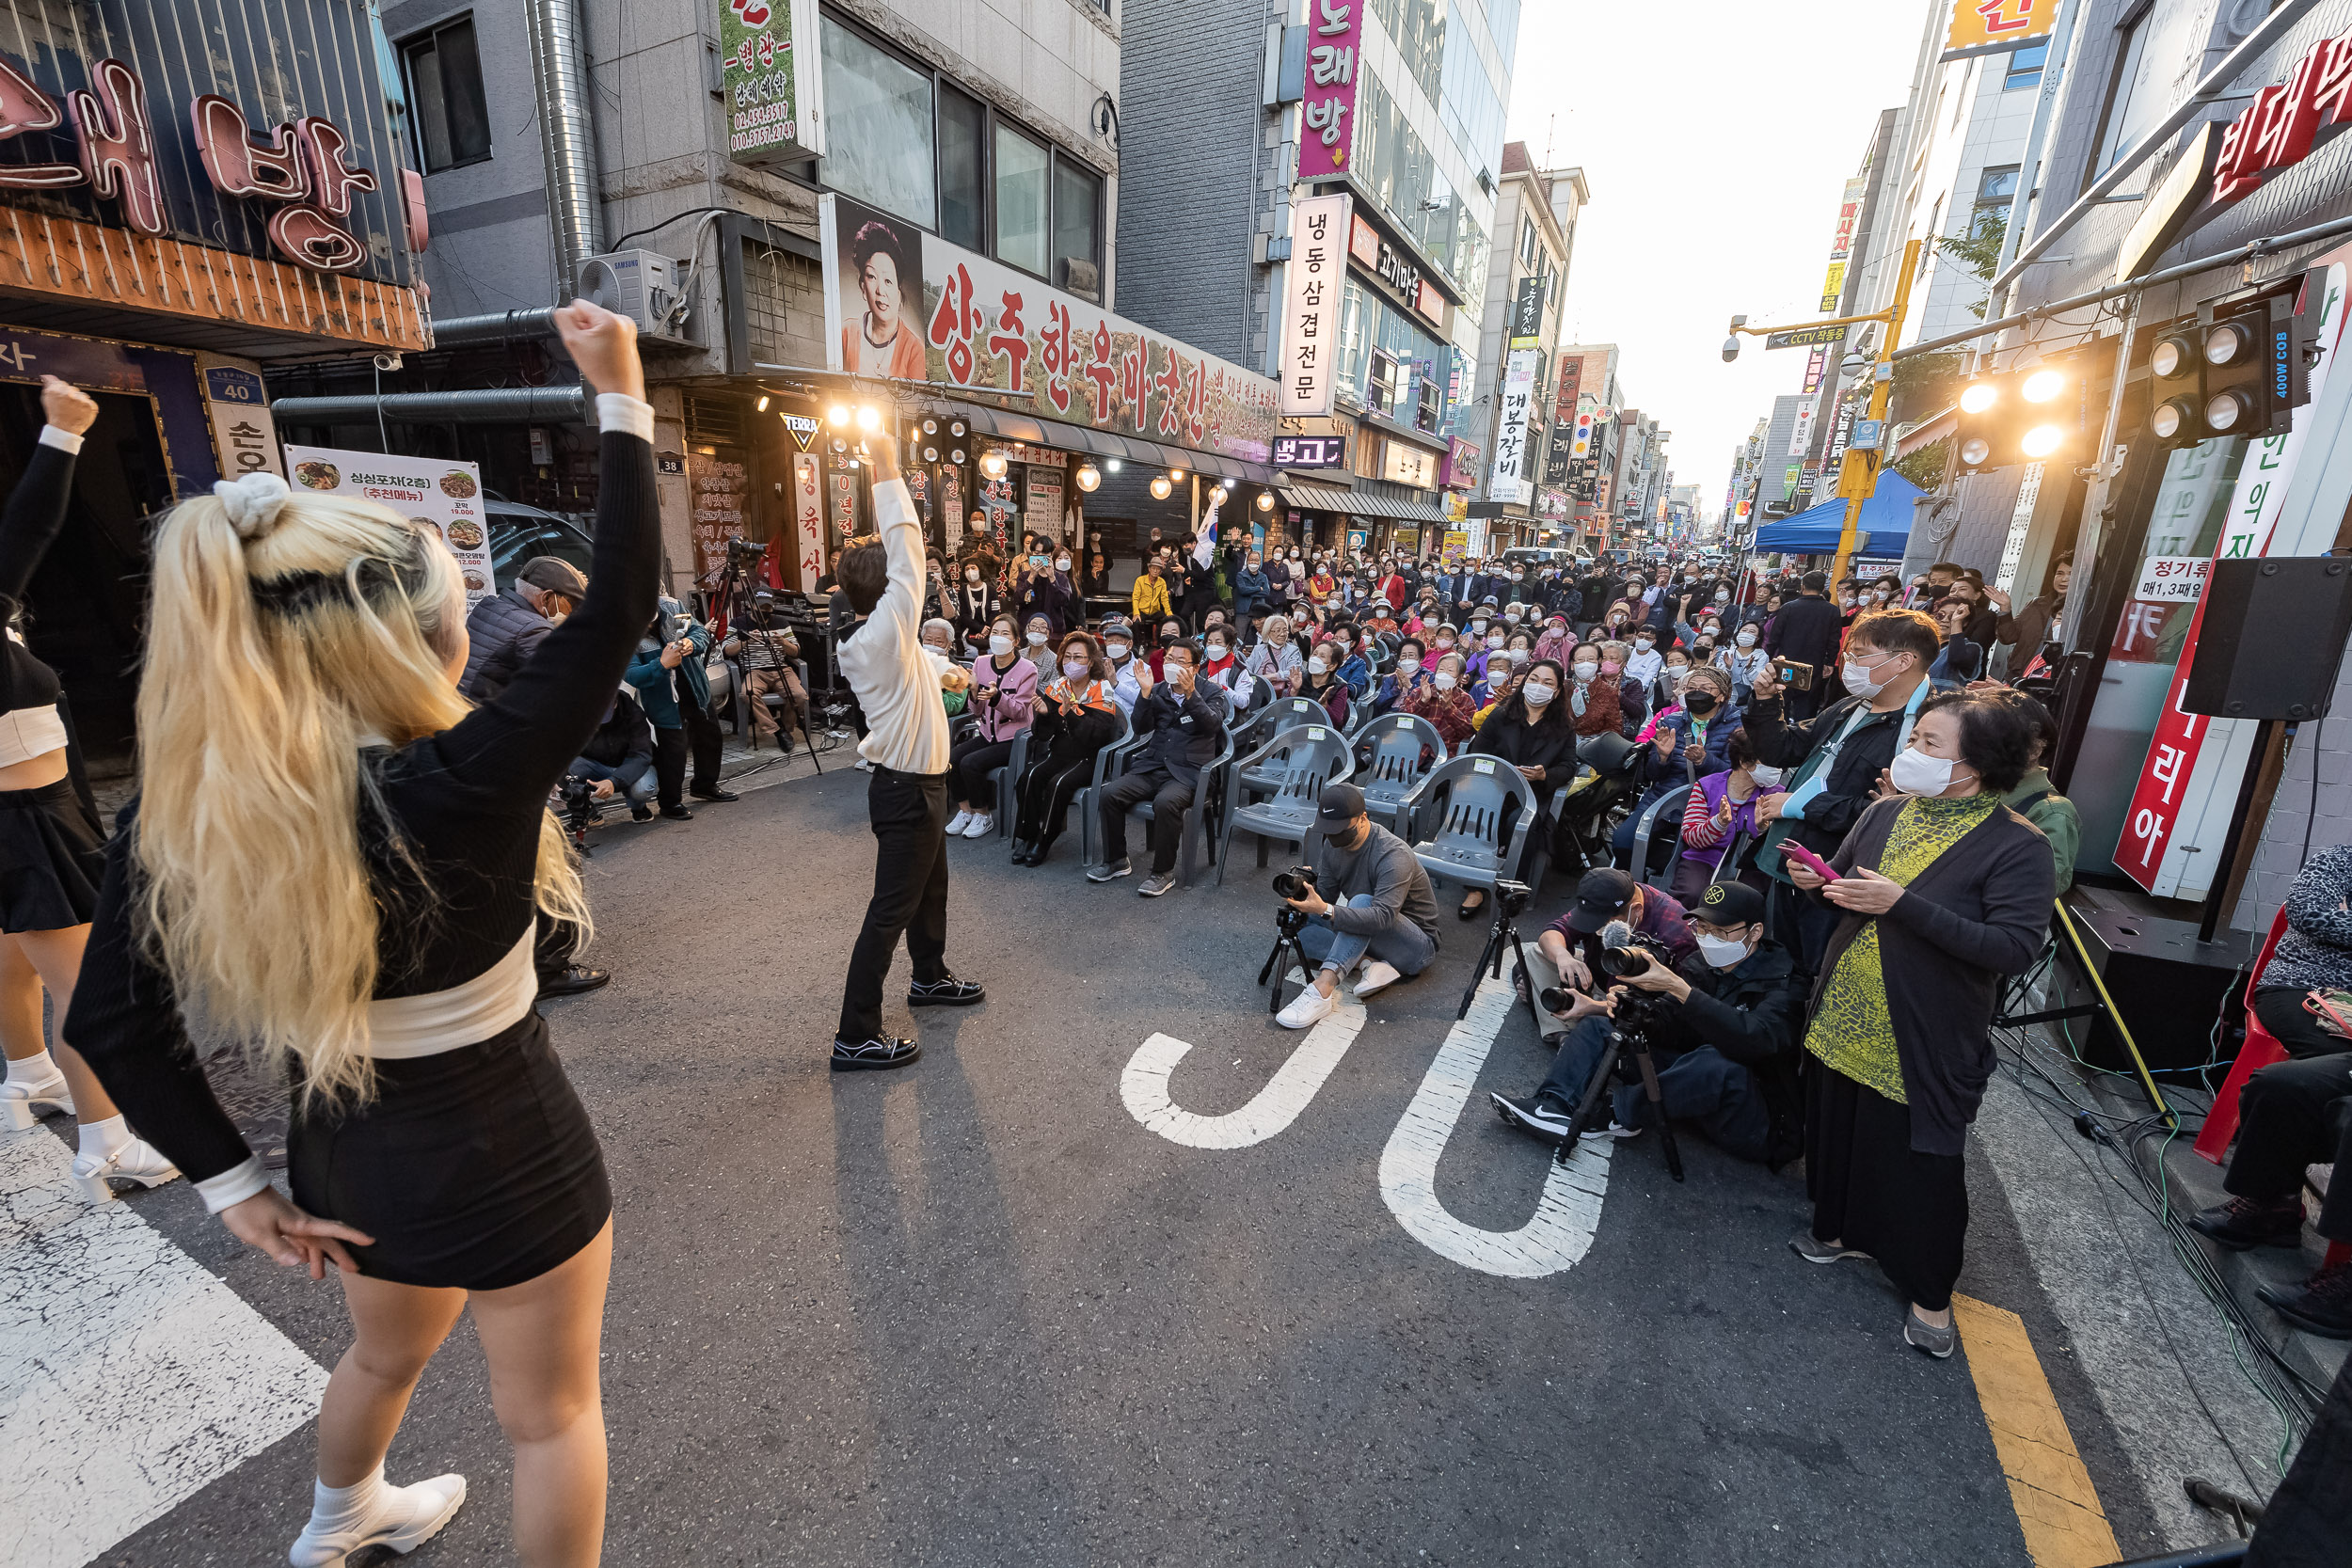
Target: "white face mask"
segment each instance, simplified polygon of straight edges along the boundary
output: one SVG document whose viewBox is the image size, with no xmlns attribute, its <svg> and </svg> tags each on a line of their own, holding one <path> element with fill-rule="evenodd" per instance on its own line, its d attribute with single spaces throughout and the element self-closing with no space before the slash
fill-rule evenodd
<svg viewBox="0 0 2352 1568">
<path fill-rule="evenodd" d="M 1679 685 L 1687 678 L 1690 672 L 1688 666 L 1667 666 L 1662 673 L 1671 685 Z"/>
<path fill-rule="evenodd" d="M 1483 635 L 1486 631 L 1488 622 L 1482 616 L 1472 622 L 1471 629 L 1474 635 Z"/>
<path fill-rule="evenodd" d="M 1572 666 L 1571 673 L 1580 683 L 1588 683 L 1597 677 L 1598 671 L 1598 663 L 1590 660 L 1577 662 Z"/>
<path fill-rule="evenodd" d="M 1645 638 L 1640 638 L 1635 640 L 1634 645 L 1637 651 L 1646 653 L 1654 647 L 1654 639 Z"/>
<path fill-rule="evenodd" d="M 1213 661 L 1224 657 L 1227 650 L 1226 644 L 1219 642 L 1211 642 L 1206 645 L 1209 659 Z"/>
<path fill-rule="evenodd" d="M 1893 760 L 1888 768 L 1889 780 L 1897 789 L 1908 794 L 1928 797 L 1940 796 L 1954 781 L 1953 775 L 1957 765 L 1953 760 L 1932 757 L 1915 746 L 1907 748 Z"/>
<path fill-rule="evenodd" d="M 1874 668 L 1849 660 L 1842 665 L 1841 679 L 1846 689 L 1851 695 L 1867 699 L 1875 698 L 1884 690 L 1886 682 L 1872 679 Z"/>
<path fill-rule="evenodd" d="M 1437 644 L 1440 650 L 1450 650 L 1455 647 L 1456 643 L 1454 639 L 1450 637 L 1440 637 Z"/>
<path fill-rule="evenodd" d="M 965 576 L 967 582 L 977 583 L 980 580 L 981 575 L 977 569 L 967 569 Z"/>
<path fill-rule="evenodd" d="M 1396 667 L 1396 673 L 1399 677 L 1408 678 L 1418 673 L 1422 662 L 1417 658 L 1407 657 L 1399 660 Z"/>
<path fill-rule="evenodd" d="M 1700 955 L 1708 965 L 1718 969 L 1727 969 L 1740 962 L 1748 955 L 1749 949 L 1747 942 L 1724 938 L 1693 933 Z"/>
<path fill-rule="evenodd" d="M 1512 580 L 1517 581 L 1523 580 L 1524 573 L 1518 571 L 1514 571 L 1511 575 Z"/>
<path fill-rule="evenodd" d="M 1132 644 L 1124 641 L 1110 641 L 1105 644 L 1107 656 L 1114 661 L 1123 660 L 1130 655 Z"/>
<path fill-rule="evenodd" d="M 1453 690 L 1458 683 L 1457 678 L 1453 673 L 1441 671 L 1433 675 L 1433 682 L 1439 690 Z"/>
<path fill-rule="evenodd" d="M 1504 614 L 1506 621 L 1515 624 L 1520 619 L 1520 612 L 1515 605 L 1506 609 Z"/>
<path fill-rule="evenodd" d="M 1858 600 L 1852 595 L 1849 594 L 1841 597 L 1840 603 L 1843 608 L 1851 609 L 1856 606 Z"/>
<path fill-rule="evenodd" d="M 999 657 L 1010 653 L 1014 646 L 1013 639 L 998 633 L 990 638 L 991 652 Z"/>
<path fill-rule="evenodd" d="M 1735 641 L 1740 648 L 1749 648 L 1754 647 L 1758 640 L 1756 632 L 1752 629 L 1746 629 L 1736 634 Z"/>
<path fill-rule="evenodd" d="M 1311 657 L 1306 661 L 1309 673 L 1319 676 L 1327 673 L 1329 668 L 1328 661 L 1323 657 L 1318 656 Z"/>
<path fill-rule="evenodd" d="M 1714 595 L 1714 603 L 1726 603 L 1730 595 L 1728 590 L 1719 589 Z"/>
<path fill-rule="evenodd" d="M 1090 666 L 1086 660 L 1080 659 L 1065 660 L 1062 667 L 1067 677 L 1073 681 L 1085 680 L 1090 673 Z"/>
<path fill-rule="evenodd" d="M 1549 704 L 1556 694 L 1556 688 L 1549 682 L 1539 682 L 1528 681 L 1520 689 L 1527 705 L 1532 707 L 1540 707 Z"/>
<path fill-rule="evenodd" d="M 1026 641 L 1032 646 L 1042 646 L 1048 640 L 1048 634 L 1044 632 L 1032 630 L 1025 634 Z"/>
<path fill-rule="evenodd" d="M 1070 559 L 1065 557 L 1057 559 L 1056 563 L 1057 569 L 1067 572 L 1070 568 L 1072 563 Z"/>
<path fill-rule="evenodd" d="M 1752 779 L 1760 789 L 1774 789 L 1783 782 L 1784 772 L 1781 768 L 1758 763 L 1748 769 Z"/>
<path fill-rule="evenodd" d="M 1486 636 L 1486 644 L 1490 650 L 1502 648 L 1505 640 L 1501 634 Z"/>
<path fill-rule="evenodd" d="M 1524 649 L 1511 649 L 1507 655 L 1508 663 L 1517 666 L 1528 663 L 1532 656 L 1530 650 Z"/>
</svg>

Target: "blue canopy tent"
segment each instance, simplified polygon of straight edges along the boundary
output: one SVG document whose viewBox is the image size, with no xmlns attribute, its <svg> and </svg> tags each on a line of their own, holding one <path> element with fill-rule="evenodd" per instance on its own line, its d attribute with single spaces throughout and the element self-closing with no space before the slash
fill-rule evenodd
<svg viewBox="0 0 2352 1568">
<path fill-rule="evenodd" d="M 1868 537 L 1855 554 L 1873 560 L 1900 560 L 1905 551 L 1915 501 L 1924 492 L 1892 469 L 1881 472 L 1875 494 L 1863 503 L 1857 530 Z M 1837 550 L 1847 502 L 1837 498 L 1791 516 L 1758 528 L 1750 547 L 1757 553 L 1828 555 Z"/>
</svg>

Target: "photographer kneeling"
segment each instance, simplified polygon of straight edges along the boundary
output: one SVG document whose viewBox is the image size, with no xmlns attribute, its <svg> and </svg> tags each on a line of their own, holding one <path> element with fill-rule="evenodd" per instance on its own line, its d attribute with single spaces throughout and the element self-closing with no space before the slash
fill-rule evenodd
<svg viewBox="0 0 2352 1568">
<path fill-rule="evenodd" d="M 1644 966 L 1614 980 L 1605 999 L 1578 998 L 1580 1016 L 1563 1041 L 1549 1074 L 1533 1096 L 1519 1101 L 1489 1094 L 1505 1121 L 1553 1145 L 1563 1142 L 1593 1073 L 1608 1057 L 1612 1032 L 1625 1023 L 1625 987 L 1654 996 L 1647 1025 L 1664 1117 L 1694 1123 L 1726 1152 L 1776 1168 L 1803 1152 L 1802 1104 L 1798 1083 L 1798 1027 L 1804 1003 L 1804 986 L 1788 951 L 1765 935 L 1765 895 L 1742 883 L 1718 881 L 1708 886 L 1688 919 L 1698 951 L 1672 968 L 1640 947 L 1612 948 L 1607 956 L 1620 967 L 1640 955 Z M 1628 1138 L 1646 1129 L 1653 1112 L 1639 1081 L 1614 1087 L 1606 1117 L 1584 1129 L 1586 1137 Z"/>
<path fill-rule="evenodd" d="M 1371 958 L 1353 993 L 1365 998 L 1402 978 L 1419 974 L 1434 961 L 1438 948 L 1437 904 L 1428 875 L 1405 841 L 1370 820 L 1360 789 L 1341 782 L 1323 789 L 1318 815 L 1323 834 L 1313 854 L 1313 881 L 1285 902 L 1311 918 L 1298 933 L 1298 942 L 1309 962 L 1318 966 L 1311 982 L 1276 1018 L 1284 1028 L 1306 1028 L 1336 1012 L 1338 979 L 1360 958 Z M 1279 895 L 1291 892 L 1285 876 L 1277 879 Z"/>
</svg>

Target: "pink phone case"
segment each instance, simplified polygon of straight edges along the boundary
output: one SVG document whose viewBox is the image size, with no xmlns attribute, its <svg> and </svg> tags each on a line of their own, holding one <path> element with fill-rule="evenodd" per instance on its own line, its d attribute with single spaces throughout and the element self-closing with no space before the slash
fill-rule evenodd
<svg viewBox="0 0 2352 1568">
<path fill-rule="evenodd" d="M 1780 847 L 1786 857 L 1796 860 L 1828 881 L 1839 880 L 1841 876 L 1815 853 L 1793 842 L 1784 841 Z"/>
</svg>

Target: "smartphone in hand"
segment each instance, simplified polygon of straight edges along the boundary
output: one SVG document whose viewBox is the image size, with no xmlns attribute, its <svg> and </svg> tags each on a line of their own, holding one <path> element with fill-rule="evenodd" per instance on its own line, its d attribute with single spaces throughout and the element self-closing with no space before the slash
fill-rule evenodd
<svg viewBox="0 0 2352 1568">
<path fill-rule="evenodd" d="M 1780 847 L 1785 857 L 1804 865 L 1826 882 L 1832 882 L 1840 879 L 1840 875 L 1814 852 L 1791 841 L 1784 840 Z"/>
</svg>

